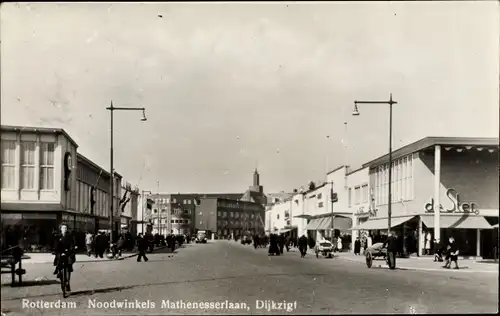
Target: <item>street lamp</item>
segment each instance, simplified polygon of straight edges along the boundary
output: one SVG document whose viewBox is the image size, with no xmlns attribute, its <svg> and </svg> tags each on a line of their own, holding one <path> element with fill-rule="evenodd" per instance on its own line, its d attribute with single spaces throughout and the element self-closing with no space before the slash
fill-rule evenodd
<svg viewBox="0 0 500 316">
<path fill-rule="evenodd" d="M 359 116 L 360 114 L 358 108 L 358 104 L 389 104 L 389 164 L 388 185 L 388 234 L 390 233 L 391 229 L 392 204 L 392 171 L 392 105 L 399 103 L 392 100 L 392 94 L 391 92 L 389 101 L 354 101 L 354 109 L 352 115 L 355 116 Z"/>
<path fill-rule="evenodd" d="M 113 149 L 113 131 L 114 111 L 118 110 L 123 111 L 142 111 L 142 116 L 141 121 L 146 121 L 147 119 L 145 115 L 145 108 L 143 107 L 138 108 L 120 107 L 114 107 L 112 100 L 110 106 L 105 109 L 110 111 L 110 178 L 110 201 L 111 199 L 110 206 L 110 242 L 113 243 L 114 221 L 113 219 L 114 215 L 114 177 L 113 154 L 114 156 Z"/>
<path fill-rule="evenodd" d="M 142 202 L 142 216 L 141 214 L 142 220 L 142 229 L 141 231 L 144 235 L 144 204 L 146 203 L 147 206 L 147 200 L 146 198 L 146 202 L 144 198 L 146 196 L 144 195 L 145 193 L 152 194 L 152 192 L 148 190 L 142 190 Z"/>
</svg>

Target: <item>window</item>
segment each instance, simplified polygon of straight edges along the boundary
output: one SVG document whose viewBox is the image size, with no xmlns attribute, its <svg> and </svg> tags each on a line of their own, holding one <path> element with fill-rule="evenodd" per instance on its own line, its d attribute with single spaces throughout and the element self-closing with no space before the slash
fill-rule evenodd
<svg viewBox="0 0 500 316">
<path fill-rule="evenodd" d="M 318 204 L 318 208 L 322 208 L 323 206 L 323 202 L 319 202 Z"/>
<path fill-rule="evenodd" d="M 360 186 L 356 186 L 355 189 L 355 205 L 356 205 L 360 204 L 361 198 L 361 190 Z"/>
<path fill-rule="evenodd" d="M 154 209 L 154 213 L 157 213 L 159 211 L 156 209 Z"/>
<path fill-rule="evenodd" d="M 318 199 L 321 199 L 322 197 L 322 193 L 319 193 L 317 196 Z"/>
<path fill-rule="evenodd" d="M 11 141 L 1 140 L 2 153 L 1 162 L 2 162 L 1 169 L 2 175 L 1 184 L 1 188 L 10 189 L 15 189 L 15 155 L 16 145 L 15 141 Z"/>
<path fill-rule="evenodd" d="M 189 205 L 190 204 L 192 203 L 192 200 L 189 200 L 187 201 Z"/>
<path fill-rule="evenodd" d="M 174 197 L 172 200 L 172 203 L 177 203 L 176 199 Z"/>
<path fill-rule="evenodd" d="M 169 198 L 167 198 L 166 201 L 167 204 L 170 203 Z"/>
<path fill-rule="evenodd" d="M 407 200 L 407 167 L 408 161 L 407 157 L 404 157 L 402 161 L 402 171 L 401 169 L 402 177 L 401 192 L 402 200 Z"/>
<path fill-rule="evenodd" d="M 407 187 L 407 198 L 408 200 L 412 200 L 414 196 L 413 195 L 413 189 L 414 185 L 413 178 L 414 169 L 413 171 L 412 155 L 408 156 L 408 171 L 407 169 L 408 174 Z"/>
<path fill-rule="evenodd" d="M 172 225 L 174 222 L 175 224 L 175 220 L 171 220 Z"/>
<path fill-rule="evenodd" d="M 21 186 L 22 189 L 35 189 L 35 142 L 27 141 L 21 143 L 21 170 L 22 178 L 21 176 L 22 181 Z"/>
<path fill-rule="evenodd" d="M 348 207 L 351 207 L 352 205 L 352 188 L 349 187 L 348 190 Z"/>
<path fill-rule="evenodd" d="M 279 214 L 277 214 L 277 218 L 279 221 Z"/>
<path fill-rule="evenodd" d="M 368 184 L 363 184 L 362 187 L 362 199 L 363 203 L 367 203 L 368 201 L 369 194 L 368 189 Z"/>
</svg>

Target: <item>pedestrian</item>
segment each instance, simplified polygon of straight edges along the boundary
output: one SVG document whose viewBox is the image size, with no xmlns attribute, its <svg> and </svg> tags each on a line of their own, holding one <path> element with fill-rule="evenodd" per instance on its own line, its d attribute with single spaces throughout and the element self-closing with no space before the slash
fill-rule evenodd
<svg viewBox="0 0 500 316">
<path fill-rule="evenodd" d="M 92 234 L 88 231 L 87 231 L 85 239 L 86 243 L 86 249 L 88 257 L 91 257 L 92 251 L 92 246 L 94 239 Z"/>
<path fill-rule="evenodd" d="M 425 255 L 430 255 L 431 243 L 431 235 L 428 231 L 425 236 L 425 245 L 424 249 Z"/>
<path fill-rule="evenodd" d="M 394 232 L 389 232 L 387 240 L 384 243 L 382 248 L 387 247 L 387 258 L 390 258 L 390 254 L 392 254 L 392 260 L 393 258 L 392 266 L 390 266 L 391 269 L 395 267 L 396 265 L 396 254 L 398 250 L 398 242 Z"/>
<path fill-rule="evenodd" d="M 287 236 L 285 240 L 285 246 L 288 253 L 290 250 L 290 245 L 291 243 L 290 236 Z"/>
<path fill-rule="evenodd" d="M 122 252 L 125 246 L 125 240 L 123 235 L 121 235 L 118 240 L 117 245 L 117 256 L 120 257 L 122 256 Z"/>
<path fill-rule="evenodd" d="M 148 241 L 147 239 L 143 237 L 142 233 L 141 232 L 138 236 L 137 241 L 138 254 L 137 258 L 137 262 L 141 262 L 141 261 L 143 257 L 145 262 L 147 262 L 149 260 L 146 256 L 146 251 L 148 247 Z"/>
<path fill-rule="evenodd" d="M 442 246 L 438 240 L 436 239 L 434 239 L 434 262 L 443 262 L 442 254 L 444 250 Z"/>
<path fill-rule="evenodd" d="M 342 240 L 343 239 L 339 236 L 337 239 L 337 248 L 338 252 L 341 252 L 343 247 Z"/>
<path fill-rule="evenodd" d="M 361 242 L 359 237 L 357 237 L 354 244 L 354 254 L 356 255 L 360 255 L 361 246 Z"/>
<path fill-rule="evenodd" d="M 174 236 L 171 236 L 171 245 L 170 249 L 171 247 L 171 252 L 174 253 L 176 246 L 176 244 Z"/>
<path fill-rule="evenodd" d="M 447 248 L 448 254 L 447 252 L 446 262 L 445 266 L 442 267 L 445 268 L 449 269 L 451 266 L 451 262 L 455 262 L 455 268 L 453 269 L 459 269 L 458 262 L 458 256 L 459 252 L 458 247 L 453 236 L 449 238 L 449 243 Z"/>
<path fill-rule="evenodd" d="M 285 242 L 285 238 L 283 234 L 282 233 L 279 237 L 278 241 L 279 245 L 280 254 L 284 254 L 283 253 Z"/>
<path fill-rule="evenodd" d="M 301 256 L 301 258 L 304 258 L 307 252 L 307 246 L 308 241 L 306 236 L 304 235 L 302 235 L 298 240 L 298 245 Z"/>
</svg>

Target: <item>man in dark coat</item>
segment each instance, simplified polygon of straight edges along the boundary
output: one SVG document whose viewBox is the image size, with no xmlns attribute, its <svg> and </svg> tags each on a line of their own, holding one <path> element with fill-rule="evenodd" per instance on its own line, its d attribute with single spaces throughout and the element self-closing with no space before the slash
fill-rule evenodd
<svg viewBox="0 0 500 316">
<path fill-rule="evenodd" d="M 146 250 L 148 249 L 149 243 L 147 239 L 143 237 L 142 233 L 141 232 L 138 236 L 137 241 L 138 254 L 137 258 L 137 262 L 141 262 L 142 258 L 144 258 L 144 261 L 147 262 L 148 260 L 148 258 L 146 256 Z"/>
<path fill-rule="evenodd" d="M 278 244 L 278 236 L 274 235 L 276 234 L 271 234 L 270 236 L 269 255 L 280 255 L 280 250 Z"/>
<path fill-rule="evenodd" d="M 357 237 L 354 244 L 354 254 L 356 255 L 360 255 L 361 246 L 361 242 L 359 237 Z"/>
<path fill-rule="evenodd" d="M 302 235 L 298 240 L 298 244 L 299 250 L 301 254 L 301 258 L 304 258 L 307 252 L 307 246 L 308 241 L 306 236 L 304 235 Z"/>
<path fill-rule="evenodd" d="M 387 256 L 392 253 L 392 257 L 394 261 L 393 264 L 395 268 L 396 265 L 396 253 L 397 253 L 399 249 L 399 245 L 398 240 L 394 233 L 395 232 L 390 232 L 386 241 L 384 242 L 383 247 L 387 247 Z"/>
<path fill-rule="evenodd" d="M 280 254 L 284 254 L 283 253 L 285 242 L 285 238 L 283 234 L 282 233 L 279 237 L 278 242 L 279 242 L 279 246 Z"/>
<path fill-rule="evenodd" d="M 61 278 L 61 257 L 63 254 L 67 256 L 67 268 L 68 276 L 67 274 L 68 281 L 67 290 L 71 292 L 69 285 L 70 276 L 73 271 L 73 264 L 75 261 L 75 247 L 76 243 L 74 238 L 71 234 L 67 232 L 68 228 L 66 224 L 61 224 L 61 233 L 58 238 L 56 242 L 55 249 L 55 259 L 54 264 L 56 267 L 54 273 L 59 278 Z"/>
</svg>

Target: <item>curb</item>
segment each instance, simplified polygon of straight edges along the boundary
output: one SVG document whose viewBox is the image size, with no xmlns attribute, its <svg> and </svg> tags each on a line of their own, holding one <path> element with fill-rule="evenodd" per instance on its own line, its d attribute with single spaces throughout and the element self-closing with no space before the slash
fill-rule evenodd
<svg viewBox="0 0 500 316">
<path fill-rule="evenodd" d="M 130 253 L 116 259 L 100 258 L 96 260 L 76 260 L 75 263 L 89 263 L 100 262 L 119 261 L 124 260 L 130 258 L 135 257 L 139 254 L 137 253 Z M 29 259 L 25 261 L 23 261 L 23 264 L 42 264 L 53 263 L 53 258 L 49 261 L 38 261 L 34 262 L 33 260 L 31 263 Z M 165 249 L 167 247 L 165 246 L 155 248 L 152 254 L 157 250 Z"/>
<path fill-rule="evenodd" d="M 397 266 L 396 269 L 399 270 L 425 271 L 438 271 L 445 272 L 466 273 L 499 273 L 499 271 L 482 271 L 466 269 L 462 269 L 456 270 L 452 269 L 434 268 L 425 268 L 406 266 Z M 339 256 L 340 259 L 351 262 L 366 265 L 366 263 L 365 262 L 361 262 L 357 260 L 353 260 L 345 257 Z M 384 265 L 379 265 L 380 268 L 383 268 L 390 269 Z"/>
</svg>

